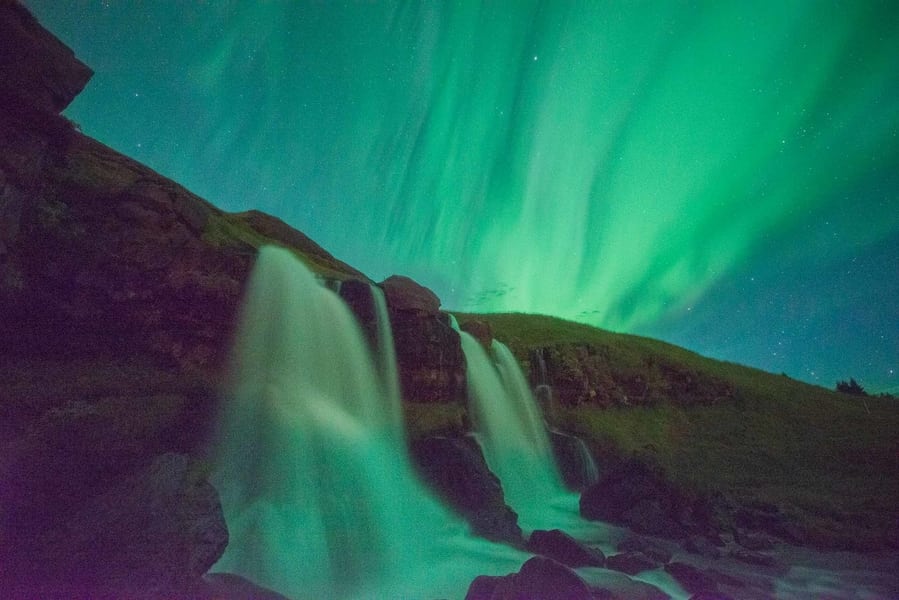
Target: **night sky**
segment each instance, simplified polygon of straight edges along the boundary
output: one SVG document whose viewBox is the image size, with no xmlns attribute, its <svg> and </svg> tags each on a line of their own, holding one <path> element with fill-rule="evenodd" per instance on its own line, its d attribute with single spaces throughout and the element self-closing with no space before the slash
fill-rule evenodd
<svg viewBox="0 0 899 600">
<path fill-rule="evenodd" d="M 147 164 L 230 212 L 256 208 L 277 215 L 376 280 L 400 272 L 434 289 L 448 309 L 539 312 L 668 341 L 709 355 L 832 387 L 838 379 L 855 378 L 870 391 L 899 391 L 899 49 L 899 6 L 895 2 L 770 0 L 755 2 L 570 1 L 420 2 L 145 2 L 25 0 L 37 17 L 97 73 L 66 113 L 84 132 Z"/>
</svg>

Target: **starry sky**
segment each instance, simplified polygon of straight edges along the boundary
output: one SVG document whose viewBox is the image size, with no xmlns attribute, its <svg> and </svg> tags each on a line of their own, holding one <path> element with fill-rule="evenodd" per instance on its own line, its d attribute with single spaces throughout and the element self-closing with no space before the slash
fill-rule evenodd
<svg viewBox="0 0 899 600">
<path fill-rule="evenodd" d="M 97 73 L 66 113 L 87 133 L 172 178 L 226 210 L 260 209 L 280 217 L 376 280 L 400 272 L 436 290 L 445 307 L 458 310 L 538 312 L 668 341 L 705 354 L 832 387 L 838 379 L 855 378 L 870 391 L 899 391 L 899 51 L 899 6 L 867 0 L 653 1 L 550 0 L 329 2 L 24 0 L 37 17 Z"/>
</svg>

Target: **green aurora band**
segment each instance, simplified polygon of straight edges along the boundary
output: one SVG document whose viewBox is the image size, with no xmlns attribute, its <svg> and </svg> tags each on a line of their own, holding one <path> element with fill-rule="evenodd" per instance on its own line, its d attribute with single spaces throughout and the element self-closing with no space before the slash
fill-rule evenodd
<svg viewBox="0 0 899 600">
<path fill-rule="evenodd" d="M 114 95 L 147 94 L 145 111 L 134 102 L 127 118 L 100 115 L 111 89 L 86 90 L 69 111 L 89 132 L 136 156 L 231 211 L 257 207 L 278 215 L 376 279 L 397 271 L 433 287 L 450 308 L 472 311 L 520 311 L 555 315 L 619 331 L 658 333 L 658 327 L 702 302 L 717 285 L 763 259 L 802 269 L 818 260 L 840 261 L 898 237 L 899 32 L 894 4 L 864 1 L 660 2 L 529 1 L 502 2 L 252 3 L 147 8 L 140 16 L 111 5 L 95 20 L 97 31 L 120 31 L 121 57 L 72 44 L 87 62 L 118 77 Z M 141 69 L 143 60 L 153 84 L 123 73 Z M 89 35 L 60 24 L 62 39 Z"/>
</svg>

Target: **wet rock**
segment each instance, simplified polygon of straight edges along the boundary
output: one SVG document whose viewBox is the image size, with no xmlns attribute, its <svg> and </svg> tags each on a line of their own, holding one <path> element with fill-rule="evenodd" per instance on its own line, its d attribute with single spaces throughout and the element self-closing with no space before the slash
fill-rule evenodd
<svg viewBox="0 0 899 600">
<path fill-rule="evenodd" d="M 195 600 L 291 600 L 276 592 L 260 586 L 240 576 L 228 573 L 213 573 L 205 576 L 201 584 L 196 587 Z"/>
<path fill-rule="evenodd" d="M 692 594 L 717 592 L 717 583 L 715 579 L 704 571 L 698 568 L 683 562 L 672 562 L 665 565 L 665 571 L 669 573 L 686 591 Z"/>
<path fill-rule="evenodd" d="M 597 600 L 669 600 L 670 596 L 659 588 L 644 582 L 632 579 L 624 574 L 610 571 L 603 573 L 601 583 L 595 584 L 592 589 L 593 597 Z"/>
<path fill-rule="evenodd" d="M 754 566 L 771 567 L 775 567 L 779 564 L 773 556 L 759 552 L 738 548 L 736 548 L 729 553 L 729 556 L 737 560 Z"/>
<path fill-rule="evenodd" d="M 518 573 L 499 578 L 488 578 L 480 577 L 475 580 L 466 595 L 466 600 L 480 600 L 488 598 L 492 600 L 590 600 L 594 598 L 588 585 L 571 569 L 551 559 L 544 557 L 534 557 L 525 562 Z M 485 595 L 489 591 L 491 595 Z"/>
<path fill-rule="evenodd" d="M 595 462 L 583 440 L 575 436 L 550 429 L 549 435 L 554 455 L 565 485 L 571 489 L 583 491 L 598 480 L 598 474 Z"/>
<path fill-rule="evenodd" d="M 692 535 L 685 540 L 682 547 L 688 552 L 709 558 L 716 559 L 721 557 L 721 551 L 707 537 L 700 535 Z"/>
<path fill-rule="evenodd" d="M 633 535 L 624 539 L 617 545 L 617 549 L 621 552 L 637 552 L 641 553 L 652 560 L 660 564 L 664 564 L 670 561 L 672 557 L 671 553 L 663 544 L 646 537 Z"/>
<path fill-rule="evenodd" d="M 654 569 L 661 565 L 640 552 L 626 552 L 607 557 L 605 567 L 625 573 L 629 575 L 634 575 L 644 571 Z"/>
<path fill-rule="evenodd" d="M 533 531 L 527 542 L 526 549 L 531 552 L 551 558 L 572 568 L 588 566 L 603 566 L 605 558 L 600 550 L 586 547 L 571 536 L 561 530 L 555 529 L 550 531 L 540 530 Z"/>
<path fill-rule="evenodd" d="M 502 576 L 491 576 L 483 575 L 475 578 L 470 585 L 465 596 L 465 600 L 491 600 L 499 584 L 506 578 Z"/>
<path fill-rule="evenodd" d="M 468 520 L 474 532 L 490 540 L 507 542 L 517 546 L 524 544 L 516 513 L 506 505 L 500 481 L 490 470 L 478 445 L 471 438 L 443 437 L 433 436 L 411 442 L 411 453 L 421 475 L 450 506 Z"/>
<path fill-rule="evenodd" d="M 737 544 L 750 551 L 761 551 L 774 549 L 774 541 L 769 537 L 762 533 L 758 533 L 748 532 L 738 528 L 734 533 L 734 537 Z"/>
<path fill-rule="evenodd" d="M 488 352 L 494 338 L 490 324 L 484 321 L 475 319 L 465 321 L 460 325 L 460 329 L 472 335 Z"/>
</svg>

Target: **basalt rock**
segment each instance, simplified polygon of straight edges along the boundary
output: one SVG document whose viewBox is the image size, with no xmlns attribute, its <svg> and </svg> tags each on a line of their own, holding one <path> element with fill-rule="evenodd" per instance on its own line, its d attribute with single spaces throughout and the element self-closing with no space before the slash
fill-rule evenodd
<svg viewBox="0 0 899 600">
<path fill-rule="evenodd" d="M 79 506 L 68 519 L 53 528 L 36 531 L 25 543 L 28 552 L 7 556 L 4 587 L 12 597 L 30 598 L 34 597 L 57 598 L 71 597 L 152 599 L 166 597 L 183 597 L 222 554 L 227 543 L 228 535 L 217 493 L 202 477 L 201 470 L 185 455 L 167 454 L 159 457 L 145 469 L 123 479 Z"/>
<path fill-rule="evenodd" d="M 524 563 L 519 572 L 502 577 L 480 577 L 474 580 L 466 596 L 466 600 L 593 600 L 594 596 L 585 581 L 569 568 L 551 559 L 544 557 L 534 557 Z"/>
<path fill-rule="evenodd" d="M 537 530 L 533 531 L 527 542 L 526 549 L 531 552 L 551 558 L 573 568 L 588 566 L 595 566 L 600 567 L 604 565 L 605 557 L 600 550 L 586 547 L 571 536 L 561 530 L 555 529 L 553 530 Z"/>
<path fill-rule="evenodd" d="M 606 521 L 631 528 L 636 532 L 676 539 L 682 538 L 693 532 L 706 532 L 709 528 L 707 507 L 704 500 L 677 488 L 666 479 L 660 469 L 638 460 L 630 459 L 610 468 L 597 483 L 584 490 L 580 500 L 580 513 L 586 518 Z"/>
<path fill-rule="evenodd" d="M 523 546 L 522 531 L 518 525 L 516 513 L 506 505 L 500 481 L 489 469 L 478 445 L 471 438 L 443 437 L 434 436 L 413 441 L 411 445 L 412 456 L 423 477 L 449 505 L 468 520 L 474 532 L 490 540 L 506 542 L 518 546 Z"/>
<path fill-rule="evenodd" d="M 485 349 L 489 351 L 494 337 L 490 324 L 484 321 L 475 319 L 465 321 L 461 324 L 460 328 L 474 337 Z"/>
<path fill-rule="evenodd" d="M 406 277 L 393 276 L 379 284 L 385 292 L 394 338 L 401 390 L 404 400 L 411 402 L 437 402 L 462 401 L 465 397 L 465 363 L 459 335 L 450 325 L 449 317 L 444 313 L 439 312 L 440 301 L 434 293 Z"/>
</svg>

